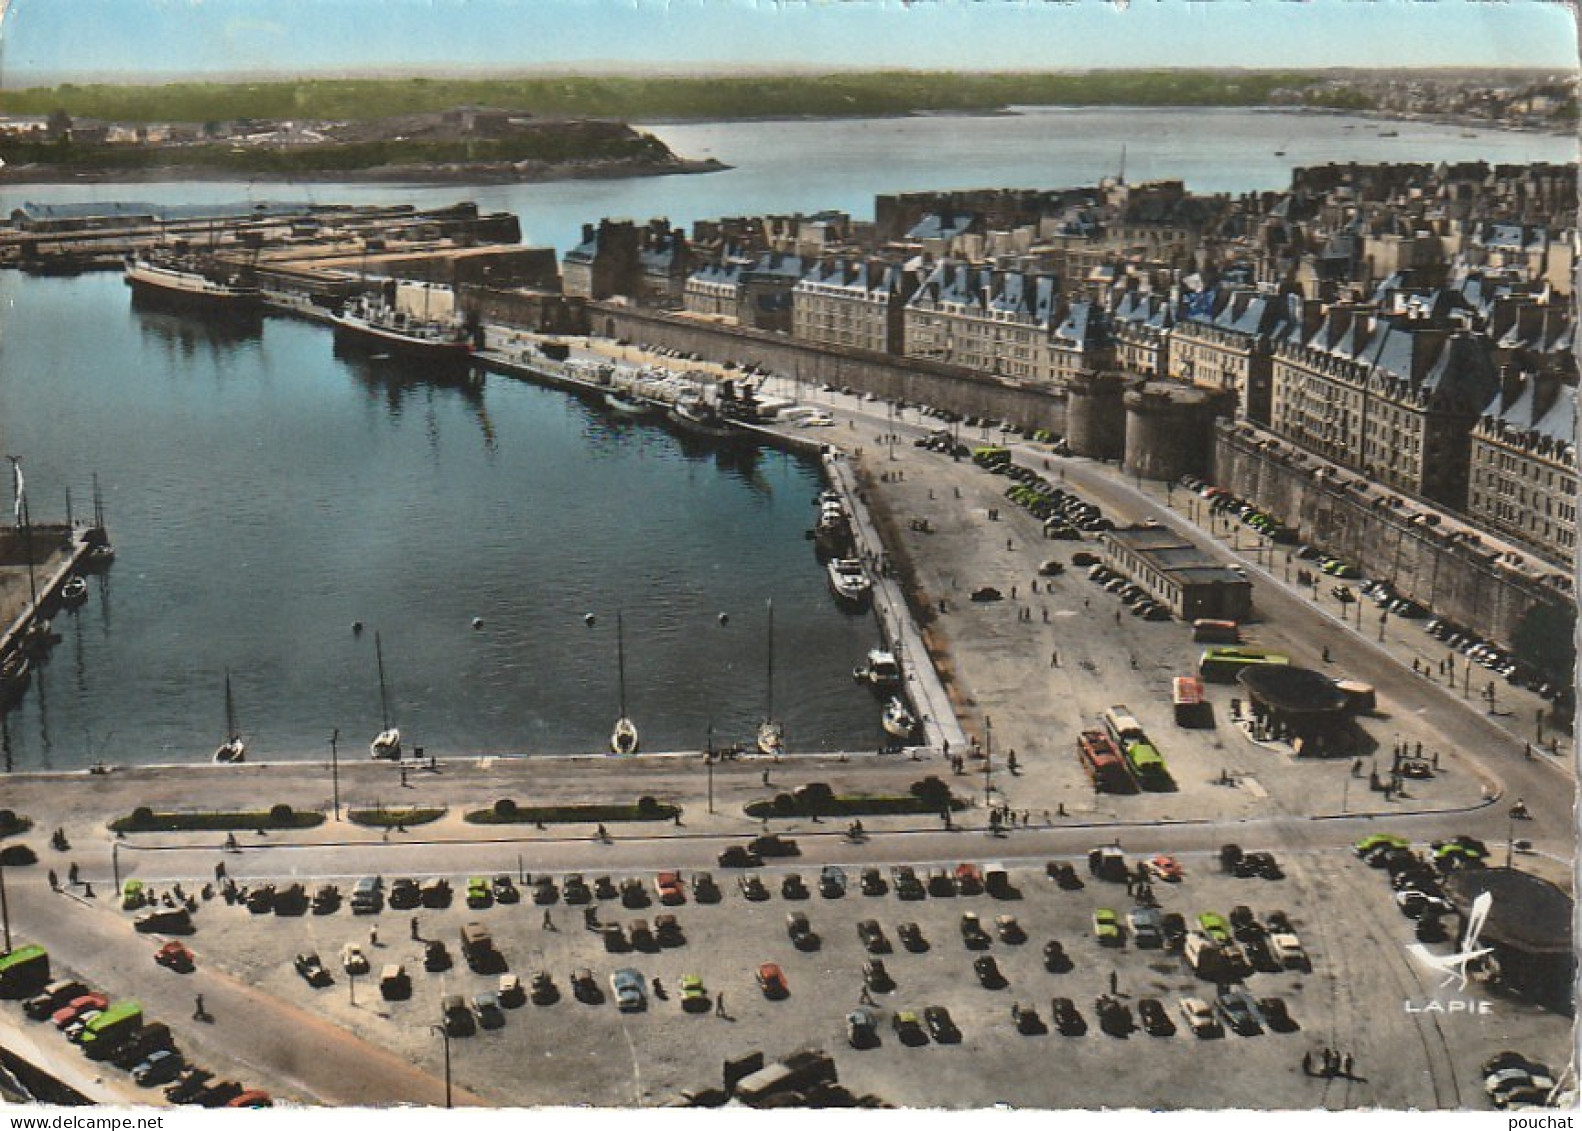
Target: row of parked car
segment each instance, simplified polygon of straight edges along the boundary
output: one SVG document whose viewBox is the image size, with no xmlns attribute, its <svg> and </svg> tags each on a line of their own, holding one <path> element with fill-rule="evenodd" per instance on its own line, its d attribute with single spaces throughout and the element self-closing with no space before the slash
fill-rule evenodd
<svg viewBox="0 0 1582 1131">
<path fill-rule="evenodd" d="M 1436 617 L 1426 623 L 1423 628 L 1430 636 L 1443 642 L 1450 648 L 1466 656 L 1468 660 L 1502 676 L 1510 685 L 1525 687 L 1552 702 L 1569 704 L 1574 698 L 1574 689 L 1567 684 L 1547 678 L 1543 673 L 1490 642 L 1448 619 Z"/>
<path fill-rule="evenodd" d="M 1167 606 L 1148 595 L 1146 591 L 1131 581 L 1124 575 L 1103 564 L 1093 564 L 1088 567 L 1087 574 L 1088 579 L 1101 586 L 1105 591 L 1113 593 L 1125 604 L 1129 606 L 1132 614 L 1148 621 L 1168 621 L 1172 619 L 1172 614 Z"/>
<path fill-rule="evenodd" d="M 974 462 L 994 474 L 1007 476 L 1017 482 L 1003 493 L 1008 500 L 1022 507 L 1043 522 L 1046 537 L 1079 540 L 1083 532 L 1095 533 L 1114 528 L 1114 522 L 1103 514 L 1101 508 L 1078 495 L 1051 483 L 1032 468 L 1014 463 L 1008 449 L 996 448 L 980 448 L 973 456 Z"/>
<path fill-rule="evenodd" d="M 1180 484 L 1209 502 L 1212 511 L 1233 515 L 1249 527 L 1278 543 L 1292 544 L 1298 541 L 1297 532 L 1277 518 L 1260 510 L 1253 504 L 1236 496 L 1227 489 L 1209 483 L 1194 476 L 1188 475 L 1181 478 Z"/>
<path fill-rule="evenodd" d="M 1414 850 L 1405 838 L 1385 831 L 1361 838 L 1353 847 L 1355 854 L 1372 867 L 1387 871 L 1398 907 L 1405 916 L 1415 921 L 1415 935 L 1419 942 L 1435 943 L 1444 941 L 1448 936 L 1441 920 L 1453 912 L 1451 904 L 1445 899 L 1441 884 L 1444 876 L 1458 869 L 1483 867 L 1488 853 L 1486 844 L 1474 837 L 1463 835 L 1431 843 L 1426 853 Z"/>
<path fill-rule="evenodd" d="M 216 1079 L 213 1073 L 185 1061 L 167 1024 L 145 1021 L 140 1004 L 129 999 L 112 1003 L 108 995 L 72 978 L 50 982 L 37 993 L 22 1002 L 25 1015 L 36 1022 L 49 1022 L 92 1059 L 128 1071 L 136 1085 L 149 1088 L 165 1085 L 164 1096 L 173 1102 L 207 1107 L 256 1108 L 273 1106 L 268 1093 L 231 1080 Z M 161 949 L 155 960 L 175 968 L 192 968 L 177 958 L 165 959 L 168 949 Z"/>
</svg>

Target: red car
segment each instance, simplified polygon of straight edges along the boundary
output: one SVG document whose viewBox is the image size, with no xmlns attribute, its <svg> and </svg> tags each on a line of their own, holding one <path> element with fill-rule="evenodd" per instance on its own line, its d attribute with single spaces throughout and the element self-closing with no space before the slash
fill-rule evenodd
<svg viewBox="0 0 1582 1131">
<path fill-rule="evenodd" d="M 1178 861 L 1171 855 L 1159 854 L 1149 859 L 1146 863 L 1147 870 L 1154 879 L 1165 882 L 1180 882 L 1184 875 L 1184 870 Z"/>
<path fill-rule="evenodd" d="M 272 1099 L 267 1092 L 256 1089 L 247 1089 L 226 1102 L 224 1106 L 228 1108 L 268 1108 L 273 1107 Z"/>
<path fill-rule="evenodd" d="M 661 905 L 672 906 L 681 904 L 685 902 L 685 892 L 679 873 L 671 871 L 657 873 L 655 880 L 655 888 Z"/>
<path fill-rule="evenodd" d="M 107 995 L 95 992 L 74 999 L 67 1005 L 56 1011 L 51 1017 L 56 1029 L 64 1030 L 83 1013 L 89 1010 L 103 1011 L 109 1006 Z"/>
<path fill-rule="evenodd" d="M 181 973 L 189 972 L 195 968 L 194 956 L 188 947 L 178 941 L 172 941 L 165 944 L 155 953 L 154 960 L 159 964 Z"/>
<path fill-rule="evenodd" d="M 757 981 L 762 991 L 767 998 L 778 999 L 788 996 L 789 990 L 786 978 L 780 967 L 774 963 L 764 963 L 757 970 Z"/>
</svg>

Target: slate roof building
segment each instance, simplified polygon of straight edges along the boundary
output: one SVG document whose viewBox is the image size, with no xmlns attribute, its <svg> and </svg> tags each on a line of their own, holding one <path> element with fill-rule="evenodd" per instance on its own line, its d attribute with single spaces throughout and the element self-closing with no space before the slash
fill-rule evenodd
<svg viewBox="0 0 1582 1131">
<path fill-rule="evenodd" d="M 797 339 L 821 345 L 895 354 L 903 353 L 905 304 L 918 287 L 917 272 L 899 264 L 876 260 L 833 259 L 816 263 L 792 290 L 792 333 Z"/>
<path fill-rule="evenodd" d="M 1473 520 L 1528 547 L 1557 564 L 1573 569 L 1576 561 L 1577 513 L 1576 388 L 1550 373 L 1517 373 L 1507 370 L 1501 374 L 1501 385 L 1472 431 L 1470 460 L 1471 472 L 1467 512 Z"/>
<path fill-rule="evenodd" d="M 1166 373 L 1174 379 L 1220 391 L 1235 391 L 1238 401 L 1238 417 L 1266 425 L 1271 415 L 1272 358 L 1276 344 L 1303 328 L 1304 305 L 1298 296 L 1244 287 L 1232 287 L 1222 291 L 1209 291 L 1190 304 L 1171 332 Z"/>
<path fill-rule="evenodd" d="M 1270 427 L 1275 433 L 1375 481 L 1458 510 L 1466 505 L 1471 430 L 1498 386 L 1490 341 L 1422 308 L 1385 315 L 1366 305 L 1334 304 L 1312 336 L 1280 342 L 1272 358 Z"/>
</svg>

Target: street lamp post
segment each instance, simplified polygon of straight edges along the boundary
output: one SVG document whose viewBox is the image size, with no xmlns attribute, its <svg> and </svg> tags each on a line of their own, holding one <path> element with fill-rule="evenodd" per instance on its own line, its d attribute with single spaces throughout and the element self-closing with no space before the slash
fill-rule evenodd
<svg viewBox="0 0 1582 1131">
<path fill-rule="evenodd" d="M 450 1035 L 443 1023 L 439 1025 L 430 1025 L 431 1029 L 440 1035 L 443 1041 L 444 1055 L 445 1106 L 448 1110 L 453 1108 Z"/>
<path fill-rule="evenodd" d="M 0 921 L 3 925 L 5 952 L 9 953 L 12 949 L 12 941 L 8 902 L 4 882 L 5 866 L 0 864 Z"/>
<path fill-rule="evenodd" d="M 338 773 L 338 728 L 334 728 L 330 740 L 332 755 L 332 788 L 334 820 L 341 821 L 339 796 Z"/>
<path fill-rule="evenodd" d="M 112 841 L 112 863 L 113 883 L 114 891 L 118 894 L 121 890 L 121 883 L 119 867 L 119 857 L 120 841 Z"/>
<path fill-rule="evenodd" d="M 984 718 L 985 735 L 984 758 L 984 798 L 986 809 L 990 804 L 992 785 L 992 718 L 986 714 Z"/>
</svg>

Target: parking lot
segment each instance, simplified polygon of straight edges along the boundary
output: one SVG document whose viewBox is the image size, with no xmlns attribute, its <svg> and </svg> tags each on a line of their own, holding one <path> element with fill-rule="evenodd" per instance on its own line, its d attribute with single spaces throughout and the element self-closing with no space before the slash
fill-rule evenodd
<svg viewBox="0 0 1582 1131">
<path fill-rule="evenodd" d="M 519 902 L 467 908 L 466 877 L 453 877 L 451 906 L 354 915 L 345 904 L 330 913 L 280 917 L 214 901 L 199 913 L 202 959 L 441 1073 L 441 999 L 494 990 L 500 976 L 470 971 L 458 948 L 461 926 L 473 920 L 487 925 L 507 968 L 527 986 L 544 970 L 557 988 L 554 1000 L 504 1008 L 504 1025 L 450 1039 L 456 1084 L 493 1103 L 653 1106 L 688 1090 L 719 1085 L 723 1060 L 761 1049 L 771 1060 L 808 1046 L 832 1053 L 844 1085 L 902 1106 L 976 1107 L 1000 1101 L 1023 1107 L 1479 1106 L 1476 1064 L 1504 1048 L 1563 1061 L 1564 1020 L 1503 1000 L 1485 1015 L 1436 1018 L 1408 1012 L 1408 1003 L 1433 998 L 1435 977 L 1418 972 L 1406 955 L 1412 925 L 1396 911 L 1387 879 L 1345 853 L 1320 856 L 1280 858 L 1284 879 L 1235 878 L 1210 855 L 1183 855 L 1184 880 L 1152 883 L 1161 912 L 1179 912 L 1191 927 L 1203 911 L 1226 917 L 1243 904 L 1261 919 L 1284 910 L 1308 954 L 1312 967 L 1250 973 L 1244 985 L 1253 998 L 1280 997 L 1296 1030 L 1194 1038 L 1178 1005 L 1183 994 L 1214 1001 L 1217 989 L 1165 948 L 1139 948 L 1126 923 L 1134 904 L 1124 885 L 1091 877 L 1085 859 L 1070 860 L 1085 886 L 1066 891 L 1031 861 L 1007 870 L 1013 899 L 982 893 L 898 898 L 889 868 L 883 894 L 862 894 L 859 869 L 845 869 L 850 888 L 837 899 L 820 894 L 818 867 L 790 863 L 744 872 L 714 869 L 720 902 L 696 903 L 693 874 L 685 875 L 685 903 L 662 907 L 650 872 L 610 878 L 633 881 L 652 903 L 623 908 L 621 898 L 590 899 L 603 925 L 674 914 L 683 943 L 615 953 L 584 922 L 584 908 L 556 901 L 538 905 L 529 884 Z M 1158 998 L 1175 1029 L 1172 1035 L 1108 1035 L 1100 1026 L 1094 1001 L 1113 990 L 1135 1017 L 1142 998 Z M 944 1005 L 963 1035 L 959 1044 L 904 1045 L 891 1029 L 894 1013 Z M 880 1043 L 861 1052 L 848 1045 L 846 1015 L 862 1003 L 864 962 L 880 957 L 894 987 L 872 991 Z M 1354 1080 L 1303 1075 L 1302 1060 L 1327 1046 L 1355 1058 Z M 639 970 L 648 990 L 642 1011 L 618 1011 L 610 975 L 622 967 Z M 404 963 L 413 983 L 409 1000 L 385 1001 L 376 983 L 382 965 Z M 1069 997 L 1087 1025 L 1081 1036 L 1064 1036 L 1052 1025 L 1051 998 Z M 1114 909 L 1124 929 L 1121 946 L 1102 946 L 1095 936 L 1094 911 Z M 772 1001 L 757 987 L 756 972 L 767 961 L 783 969 L 790 994 Z M 798 949 L 787 934 L 787 914 L 801 911 L 820 940 L 817 949 Z M 316 950 L 332 980 L 315 988 L 294 969 L 294 957 Z M 359 944 L 372 971 L 349 985 L 339 960 L 346 943 Z M 693 1013 L 681 1008 L 681 978 L 700 976 L 708 1001 Z M 446 970 L 424 970 L 424 940 L 443 940 L 453 963 Z M 960 923 L 972 911 L 991 939 L 984 950 L 967 949 Z M 860 940 L 858 924 L 877 921 L 891 948 L 872 956 Z M 1035 1009 L 1049 1031 L 1024 1036 L 1012 1018 L 1015 1005 Z M 578 1001 L 569 980 L 579 967 L 592 970 L 598 998 Z M 975 958 L 992 956 L 1005 985 L 987 989 L 973 971 Z M 1071 965 L 1058 973 L 1045 968 L 1044 947 L 1059 940 Z M 1000 936 L 995 919 L 1013 915 L 1027 938 L 1012 944 Z M 758 876 L 769 897 L 750 901 L 739 886 L 741 876 Z M 803 878 L 807 898 L 787 899 L 781 886 L 789 873 Z M 899 928 L 917 923 L 927 949 L 904 946 Z M 926 887 L 935 870 L 957 865 L 915 864 Z"/>
</svg>

